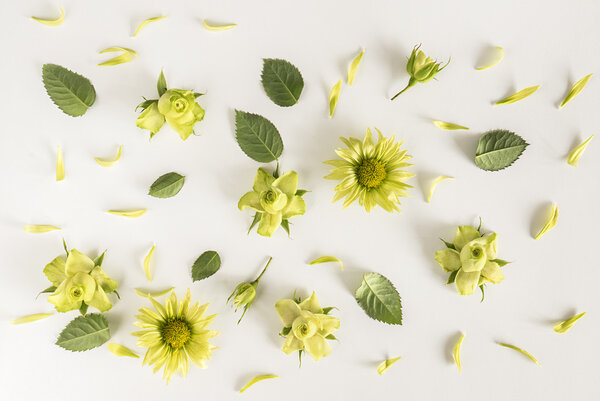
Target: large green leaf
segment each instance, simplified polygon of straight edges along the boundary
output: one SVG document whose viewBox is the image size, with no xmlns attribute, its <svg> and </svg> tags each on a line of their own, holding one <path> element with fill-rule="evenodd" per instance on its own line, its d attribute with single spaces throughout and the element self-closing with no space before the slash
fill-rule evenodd
<svg viewBox="0 0 600 401">
<path fill-rule="evenodd" d="M 110 333 L 107 319 L 101 314 L 94 313 L 78 317 L 71 321 L 60 334 L 56 344 L 65 349 L 72 351 L 85 351 L 100 346 L 110 339 Z"/>
<path fill-rule="evenodd" d="M 478 146 L 476 151 L 475 162 L 479 168 L 489 171 L 496 171 L 501 170 L 513 164 L 518 159 L 529 144 L 523 138 L 512 132 L 505 130 L 493 130 L 485 133 L 479 138 Z"/>
<path fill-rule="evenodd" d="M 362 282 L 360 286 L 356 291 L 356 299 L 368 316 L 383 323 L 402 325 L 402 308 L 400 296 L 390 281 L 385 277 L 375 272 L 364 274 Z"/>
<path fill-rule="evenodd" d="M 149 191 L 149 195 L 159 198 L 167 198 L 172 197 L 179 193 L 184 184 L 185 177 L 175 172 L 170 172 L 159 177 L 151 186 Z"/>
<path fill-rule="evenodd" d="M 292 64 L 285 60 L 279 59 L 264 59 L 263 69 L 261 77 L 263 86 L 269 98 L 276 104 L 283 107 L 288 107 L 297 103 L 304 86 L 304 82 L 300 71 Z"/>
<path fill-rule="evenodd" d="M 96 98 L 96 93 L 94 87 L 88 79 L 61 66 L 53 64 L 45 64 L 43 67 L 43 82 L 47 92 L 54 103 L 65 113 L 71 116 L 76 117 L 85 114 L 88 108 L 92 106 Z"/>
<path fill-rule="evenodd" d="M 283 150 L 283 143 L 280 135 L 276 127 L 267 119 L 259 115 L 236 110 L 236 138 L 241 149 L 251 158 L 259 162 L 267 163 L 277 159 L 281 154 Z"/>
<path fill-rule="evenodd" d="M 192 277 L 193 281 L 197 281 L 202 280 L 211 276 L 217 272 L 220 268 L 221 262 L 219 254 L 215 251 L 205 251 L 194 263 L 192 269 Z"/>
</svg>

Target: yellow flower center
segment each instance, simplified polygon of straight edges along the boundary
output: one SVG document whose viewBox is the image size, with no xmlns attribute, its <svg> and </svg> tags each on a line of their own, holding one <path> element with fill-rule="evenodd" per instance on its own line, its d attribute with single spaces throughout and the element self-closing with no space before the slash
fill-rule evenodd
<svg viewBox="0 0 600 401">
<path fill-rule="evenodd" d="M 183 99 L 177 99 L 174 103 L 174 107 L 177 112 L 181 112 L 184 110 L 185 110 L 187 104 L 186 103 Z"/>
<path fill-rule="evenodd" d="M 83 292 L 84 292 L 82 287 L 72 287 L 70 290 L 70 294 L 72 298 L 77 300 L 83 296 Z"/>
<path fill-rule="evenodd" d="M 366 159 L 361 163 L 356 172 L 358 181 L 360 184 L 368 188 L 375 188 L 379 186 L 386 177 L 387 175 L 384 164 L 380 161 L 375 159 Z"/>
<path fill-rule="evenodd" d="M 162 335 L 163 341 L 169 345 L 174 348 L 182 348 L 185 344 L 191 337 L 191 332 L 189 327 L 187 323 L 180 319 L 169 319 L 162 329 Z"/>
<path fill-rule="evenodd" d="M 299 315 L 292 324 L 292 330 L 295 336 L 296 337 L 301 340 L 306 339 L 311 337 L 315 334 L 317 330 L 317 326 L 313 320 L 314 319 L 307 319 Z"/>
</svg>

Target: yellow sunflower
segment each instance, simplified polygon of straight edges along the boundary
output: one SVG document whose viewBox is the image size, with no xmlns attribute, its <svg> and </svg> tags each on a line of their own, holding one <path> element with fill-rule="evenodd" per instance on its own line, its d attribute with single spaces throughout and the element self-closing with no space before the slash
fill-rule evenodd
<svg viewBox="0 0 600 401">
<path fill-rule="evenodd" d="M 400 203 L 399 198 L 408 196 L 406 189 L 413 187 L 404 182 L 415 175 L 401 169 L 413 165 L 406 162 L 413 157 L 407 155 L 407 151 L 399 149 L 403 142 L 396 142 L 394 136 L 387 138 L 376 128 L 378 135 L 378 141 L 375 145 L 369 128 L 363 141 L 352 137 L 339 139 L 349 148 L 345 149 L 336 149 L 336 153 L 341 159 L 326 161 L 325 163 L 335 167 L 325 179 L 342 180 L 335 188 L 336 193 L 332 201 L 335 202 L 345 197 L 343 207 L 346 208 L 356 200 L 369 212 L 378 205 L 390 212 L 401 210 L 397 207 Z"/>
<path fill-rule="evenodd" d="M 134 324 L 144 330 L 131 333 L 138 337 L 137 346 L 148 348 L 142 364 L 154 365 L 154 374 L 164 366 L 163 378 L 169 383 L 172 375 L 179 370 L 184 378 L 189 370 L 189 359 L 201 368 L 206 368 L 205 361 L 210 359 L 212 350 L 217 348 L 207 341 L 220 333 L 206 328 L 217 314 L 203 317 L 208 305 L 207 303 L 201 306 L 197 303 L 190 307 L 191 297 L 190 291 L 188 288 L 182 302 L 178 302 L 176 294 L 173 290 L 163 306 L 151 297 L 149 298 L 156 311 L 146 308 L 139 309 L 140 314 L 135 316 L 138 320 Z"/>
</svg>

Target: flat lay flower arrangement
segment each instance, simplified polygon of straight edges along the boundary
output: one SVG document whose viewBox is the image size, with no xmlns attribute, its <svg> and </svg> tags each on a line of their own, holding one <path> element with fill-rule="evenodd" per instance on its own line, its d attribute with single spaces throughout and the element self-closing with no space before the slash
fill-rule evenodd
<svg viewBox="0 0 600 401">
<path fill-rule="evenodd" d="M 169 281 L 158 283 L 158 291 L 119 282 L 121 264 L 111 258 L 111 249 L 97 253 L 78 248 L 78 240 L 56 221 L 28 221 L 22 226 L 31 235 L 47 236 L 56 246 L 56 257 L 39 266 L 18 266 L 37 269 L 47 282 L 47 288 L 24 288 L 34 297 L 48 301 L 38 312 L 12 318 L 13 330 L 43 330 L 40 320 L 66 314 L 71 319 L 60 333 L 46 333 L 65 352 L 109 352 L 117 358 L 131 358 L 168 384 L 185 378 L 191 369 L 211 368 L 211 359 L 228 350 L 219 343 L 220 332 L 213 327 L 220 318 L 214 307 L 194 291 L 196 285 L 217 280 L 221 268 L 235 268 L 227 264 L 228 253 L 237 249 L 203 249 L 188 267 L 188 284 L 171 288 Z M 218 133 L 233 137 L 252 175 L 245 191 L 230 198 L 231 214 L 247 225 L 246 235 L 272 241 L 274 237 L 295 241 L 294 225 L 314 208 L 327 207 L 315 203 L 304 166 L 293 166 L 285 157 L 297 150 L 286 148 L 286 135 L 278 127 L 280 120 L 232 104 L 231 131 Z M 411 143 L 406 141 L 401 130 L 387 133 L 375 126 L 353 128 L 342 136 L 320 165 L 311 166 L 311 175 L 320 174 L 330 186 L 332 207 L 341 212 L 351 208 L 367 215 L 387 216 L 402 225 L 403 203 L 408 197 L 419 197 L 419 160 L 411 155 Z M 246 321 L 263 319 L 256 304 L 270 304 L 271 318 L 280 322 L 280 330 L 270 334 L 281 351 L 282 362 L 293 355 L 300 369 L 313 369 L 323 358 L 337 358 L 345 336 L 358 336 L 362 333 L 343 331 L 344 322 L 335 298 L 327 292 L 300 286 L 286 288 L 287 297 L 267 299 L 263 284 L 278 266 L 278 259 L 265 254 L 262 269 L 248 273 L 246 281 L 227 283 L 228 291 L 222 293 L 222 302 L 232 308 L 237 320 L 218 325 L 243 334 Z M 441 285 L 485 309 L 486 297 L 504 297 L 504 282 L 514 280 L 513 269 L 527 269 L 519 263 L 519 256 L 503 250 L 504 233 L 488 226 L 487 216 L 473 215 L 474 219 L 426 235 L 439 239 L 439 248 L 429 253 L 428 271 L 435 271 Z M 171 83 L 190 81 L 176 76 L 165 59 L 164 68 L 152 72 L 155 78 L 146 82 L 148 88 L 130 108 L 138 114 L 129 124 L 149 141 L 149 146 L 158 146 L 156 136 L 177 136 L 184 146 L 214 133 L 201 131 L 206 117 L 211 115 L 210 93 L 194 87 L 178 87 Z M 401 330 L 415 300 L 402 297 L 401 285 L 388 278 L 389 269 L 366 265 L 361 278 L 347 293 L 356 299 L 354 310 L 344 310 L 344 316 L 359 315 L 374 325 Z M 86 114 L 100 98 L 104 103 L 112 100 L 95 87 L 88 70 L 59 64 L 60 56 L 39 66 L 39 79 L 45 91 L 33 95 L 47 97 L 48 107 L 85 123 Z M 513 132 L 509 121 L 503 126 L 492 126 L 475 134 L 478 143 L 470 156 L 473 171 L 491 176 L 520 168 L 519 163 L 540 142 L 534 134 Z M 302 74 L 302 65 L 267 53 L 262 60 L 247 60 L 262 64 L 262 71 L 256 78 L 259 95 L 268 97 L 272 109 L 287 110 L 292 116 L 307 89 L 317 85 Z M 415 43 L 404 57 L 403 73 L 407 80 L 404 87 L 392 88 L 386 101 L 396 104 L 412 94 L 443 79 L 456 62 L 449 54 L 430 54 L 426 43 Z M 346 73 L 331 84 L 324 95 L 322 114 L 333 120 L 347 93 L 365 77 L 361 68 L 369 56 L 369 49 L 358 49 L 347 61 Z M 167 202 L 186 188 L 188 176 L 167 170 L 147 187 L 145 195 Z M 306 259 L 298 262 L 319 273 L 319 268 L 331 267 L 342 277 L 353 263 L 346 254 L 307 253 Z M 124 331 L 122 325 L 111 327 L 111 309 L 122 302 L 135 303 L 138 313 L 128 318 L 137 328 L 129 341 L 113 340 L 115 333 Z M 137 49 L 115 46 L 98 51 L 101 56 L 112 54 L 93 68 L 118 69 L 122 64 L 139 62 Z M 571 82 L 557 109 L 575 107 L 591 95 L 585 87 L 594 79 L 592 71 Z M 461 350 L 469 346 L 470 336 L 448 330 L 451 345 L 439 359 L 452 359 L 458 374 L 472 368 L 461 359 Z M 567 168 L 585 169 L 586 149 L 596 147 L 592 132 L 564 151 Z M 442 170 L 428 181 L 422 202 L 433 203 L 443 200 L 441 189 L 469 176 L 454 177 Z M 560 227 L 558 203 L 552 203 L 530 239 L 540 242 Z M 500 67 L 511 51 L 495 45 L 483 52 L 482 63 L 471 68 L 476 75 Z M 493 101 L 493 107 L 518 107 L 517 102 L 534 102 L 540 84 L 521 88 Z M 154 252 L 160 252 L 160 244 L 151 245 L 137 267 L 153 285 L 157 270 L 179 268 L 156 264 Z M 536 339 L 523 339 L 523 344 L 496 340 L 496 347 L 519 353 L 541 367 L 538 357 L 544 351 L 529 349 Z M 587 310 L 573 310 L 572 314 L 547 325 L 548 330 L 562 335 L 585 321 Z M 248 375 L 240 394 L 278 379 L 277 365 L 261 366 L 257 360 L 257 369 L 268 369 L 262 375 Z M 48 30 L 59 29 L 69 23 L 69 10 L 60 8 L 54 16 L 31 16 L 31 23 L 44 25 Z M 55 149 L 55 181 L 69 181 L 69 170 L 78 166 L 64 162 L 69 156 L 63 143 Z M 169 15 L 156 15 L 140 22 L 131 36 L 142 41 L 145 29 L 168 29 Z M 234 35 L 239 27 L 235 22 L 217 23 L 202 18 L 197 27 L 214 35 Z M 102 211 L 128 222 L 146 218 L 152 209 L 123 207 Z M 448 121 L 431 118 L 430 125 L 444 135 L 471 130 L 468 121 Z M 372 372 L 388 376 L 403 361 L 402 355 L 390 354 L 373 363 Z M 95 163 L 104 169 L 118 167 L 129 150 L 119 145 L 112 157 L 95 157 Z M 390 345 L 391 353 L 402 349 L 402 344 Z M 403 258 L 390 249 L 390 258 Z M 205 229 L 218 230 L 218 225 Z"/>
</svg>

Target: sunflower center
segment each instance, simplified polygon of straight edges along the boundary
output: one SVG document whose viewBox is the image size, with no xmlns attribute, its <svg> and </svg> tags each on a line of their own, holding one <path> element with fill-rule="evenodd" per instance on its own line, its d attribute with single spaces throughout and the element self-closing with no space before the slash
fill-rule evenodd
<svg viewBox="0 0 600 401">
<path fill-rule="evenodd" d="M 373 188 L 378 187 L 387 175 L 384 164 L 378 160 L 374 159 L 366 159 L 361 163 L 356 172 L 357 176 L 358 182 L 362 185 L 369 188 Z"/>
<path fill-rule="evenodd" d="M 169 345 L 174 348 L 180 348 L 184 346 L 191 336 L 190 328 L 187 323 L 180 319 L 169 319 L 165 325 L 162 330 L 162 337 L 165 343 Z"/>
</svg>

